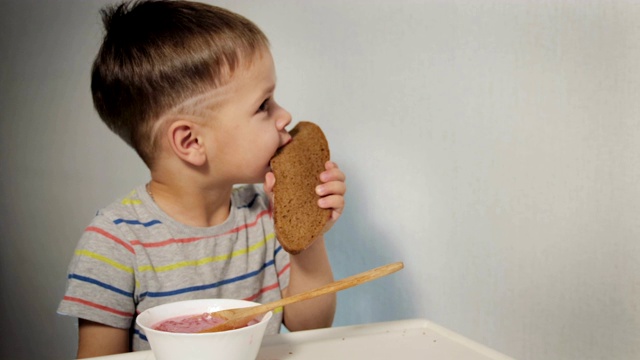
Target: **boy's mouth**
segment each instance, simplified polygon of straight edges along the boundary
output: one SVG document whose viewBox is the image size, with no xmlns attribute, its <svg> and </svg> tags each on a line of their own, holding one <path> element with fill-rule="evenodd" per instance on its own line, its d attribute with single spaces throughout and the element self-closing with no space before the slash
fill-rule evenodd
<svg viewBox="0 0 640 360">
<path fill-rule="evenodd" d="M 286 145 L 290 144 L 293 140 L 293 139 L 290 135 L 289 138 L 277 149 L 275 153 L 270 160 L 269 165 L 269 169 L 270 167 L 271 161 Z"/>
</svg>

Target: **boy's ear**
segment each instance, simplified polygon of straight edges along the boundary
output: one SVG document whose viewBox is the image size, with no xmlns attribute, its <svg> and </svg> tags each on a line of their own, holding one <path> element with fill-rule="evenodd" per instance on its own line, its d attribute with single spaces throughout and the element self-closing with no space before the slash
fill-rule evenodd
<svg viewBox="0 0 640 360">
<path fill-rule="evenodd" d="M 200 133 L 200 127 L 196 124 L 187 120 L 177 120 L 171 124 L 168 130 L 168 139 L 172 150 L 179 158 L 195 166 L 202 166 L 206 161 L 206 153 L 203 138 Z"/>
</svg>

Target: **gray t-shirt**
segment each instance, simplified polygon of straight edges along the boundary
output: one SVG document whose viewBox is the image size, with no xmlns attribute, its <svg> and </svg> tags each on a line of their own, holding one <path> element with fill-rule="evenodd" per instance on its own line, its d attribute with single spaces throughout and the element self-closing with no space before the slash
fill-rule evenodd
<svg viewBox="0 0 640 360">
<path fill-rule="evenodd" d="M 125 197 L 100 210 L 81 237 L 69 267 L 67 289 L 57 313 L 94 321 L 118 328 L 132 329 L 132 350 L 150 349 L 146 337 L 135 324 L 135 315 L 153 306 L 186 299 L 219 298 L 244 299 L 263 303 L 281 299 L 281 290 L 289 285 L 289 255 L 284 251 L 275 238 L 271 208 L 266 194 L 256 184 L 235 188 L 232 194 L 230 214 L 225 222 L 216 226 L 205 228 L 184 225 L 172 219 L 157 206 L 141 185 Z M 267 330 L 271 334 L 278 333 L 283 318 L 282 309 L 275 311 Z"/>
</svg>

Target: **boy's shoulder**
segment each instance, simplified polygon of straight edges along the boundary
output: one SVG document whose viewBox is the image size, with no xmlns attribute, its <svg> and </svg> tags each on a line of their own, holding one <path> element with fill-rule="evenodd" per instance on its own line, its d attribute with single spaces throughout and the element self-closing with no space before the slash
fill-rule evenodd
<svg viewBox="0 0 640 360">
<path fill-rule="evenodd" d="M 122 196 L 106 206 L 97 211 L 96 215 L 114 220 L 125 217 L 126 218 L 146 217 L 153 216 L 153 201 L 147 193 L 145 189 L 145 185 L 139 185 L 127 194 Z M 232 201 L 237 208 L 255 208 L 262 209 L 269 208 L 269 198 L 260 185 L 252 184 L 239 185 L 234 187 L 231 195 Z"/>
<path fill-rule="evenodd" d="M 127 194 L 118 198 L 111 203 L 97 211 L 96 216 L 105 218 L 111 221 L 116 221 L 119 219 L 134 219 L 152 216 L 148 210 L 147 202 L 152 202 L 152 200 L 147 194 L 145 190 L 145 185 L 139 185 Z"/>
<path fill-rule="evenodd" d="M 97 211 L 94 222 L 106 224 L 110 226 L 133 225 L 145 225 L 145 227 L 158 223 L 172 222 L 162 211 L 158 209 L 153 200 L 147 193 L 144 185 L 140 185 L 123 196 Z M 269 198 L 260 185 L 250 184 L 234 186 L 231 196 L 232 205 L 238 210 L 243 212 L 247 211 L 251 214 L 257 214 L 271 211 Z"/>
</svg>

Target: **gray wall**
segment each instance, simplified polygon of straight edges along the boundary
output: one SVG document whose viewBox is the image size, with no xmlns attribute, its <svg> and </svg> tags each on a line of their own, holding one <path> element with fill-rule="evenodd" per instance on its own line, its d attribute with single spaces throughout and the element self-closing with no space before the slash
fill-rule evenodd
<svg viewBox="0 0 640 360">
<path fill-rule="evenodd" d="M 348 209 L 327 239 L 337 278 L 393 261 L 404 261 L 407 268 L 395 276 L 340 293 L 336 325 L 424 317 L 518 359 L 627 359 L 640 357 L 640 100 L 640 1 L 500 1 L 298 1 L 252 0 L 221 3 L 255 21 L 271 39 L 279 77 L 278 100 L 292 112 L 295 120 L 314 120 L 324 127 L 335 159 L 348 175 Z M 54 314 L 64 290 L 67 265 L 78 238 L 96 210 L 149 178 L 141 160 L 102 125 L 92 108 L 89 90 L 89 69 L 101 35 L 98 9 L 104 2 L 81 0 L 57 2 L 6 0 L 0 1 L 0 179 L 1 281 L 3 329 L 1 359 L 70 358 L 75 354 L 75 321 Z"/>
</svg>

